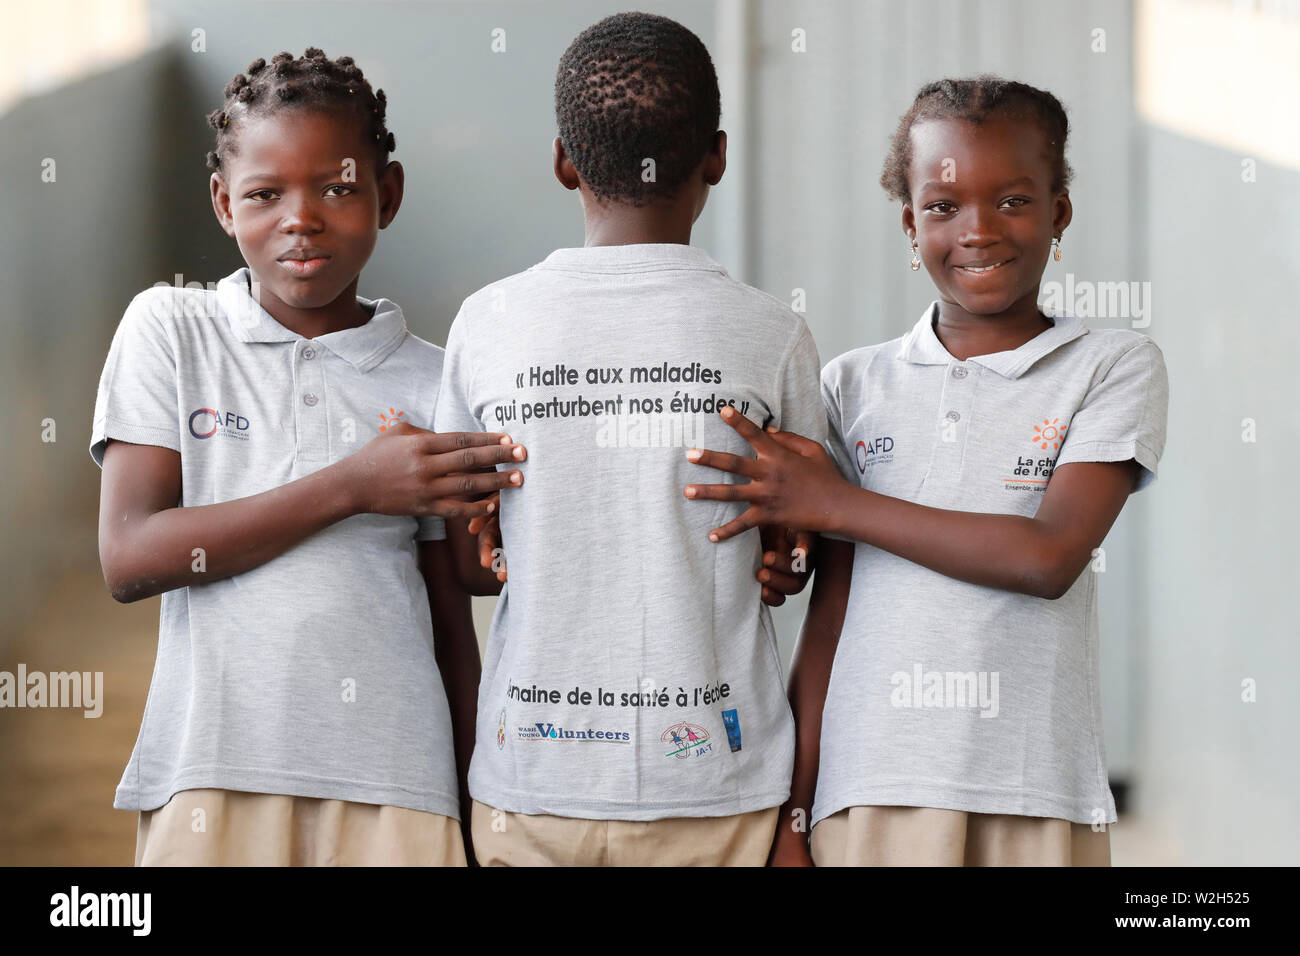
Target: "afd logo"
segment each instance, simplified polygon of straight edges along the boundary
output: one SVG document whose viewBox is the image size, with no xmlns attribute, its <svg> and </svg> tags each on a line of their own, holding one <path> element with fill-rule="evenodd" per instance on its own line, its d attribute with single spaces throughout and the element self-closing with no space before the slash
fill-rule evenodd
<svg viewBox="0 0 1300 956">
<path fill-rule="evenodd" d="M 884 436 L 869 441 L 858 441 L 856 447 L 857 463 L 860 473 L 865 473 L 867 467 L 891 461 L 893 460 L 894 441 L 892 437 Z"/>
<path fill-rule="evenodd" d="M 192 436 L 201 440 L 210 438 L 219 433 L 240 440 L 248 440 L 250 423 L 248 419 L 234 412 L 223 412 L 209 408 L 199 408 L 192 412 L 189 418 L 189 429 Z"/>
</svg>

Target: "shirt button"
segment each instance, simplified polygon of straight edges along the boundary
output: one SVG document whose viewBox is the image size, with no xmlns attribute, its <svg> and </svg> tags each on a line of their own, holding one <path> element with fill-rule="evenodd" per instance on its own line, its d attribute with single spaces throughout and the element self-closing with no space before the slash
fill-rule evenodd
<svg viewBox="0 0 1300 956">
<path fill-rule="evenodd" d="M 304 403 L 309 406 L 314 406 L 317 404 L 318 400 L 317 396 L 313 393 L 308 393 L 303 396 Z"/>
<path fill-rule="evenodd" d="M 955 411 L 949 411 L 946 416 L 947 420 L 954 422 L 958 421 L 961 418 L 960 413 L 954 410 Z"/>
<path fill-rule="evenodd" d="M 953 367 L 952 373 L 953 377 L 959 379 L 965 378 L 968 374 L 968 370 L 962 366 Z"/>
<path fill-rule="evenodd" d="M 308 347 L 303 350 L 302 356 L 304 359 L 309 360 L 314 358 L 316 354 L 315 349 Z"/>
</svg>

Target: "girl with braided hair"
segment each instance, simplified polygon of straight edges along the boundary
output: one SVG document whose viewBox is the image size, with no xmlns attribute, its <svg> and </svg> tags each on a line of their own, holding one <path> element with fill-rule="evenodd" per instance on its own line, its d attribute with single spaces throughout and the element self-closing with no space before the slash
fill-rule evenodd
<svg viewBox="0 0 1300 956">
<path fill-rule="evenodd" d="M 905 336 L 835 358 L 821 373 L 831 440 L 824 446 L 794 434 L 762 432 L 733 413 L 728 420 L 757 453 L 757 459 L 693 450 L 692 461 L 749 478 L 748 484 L 687 485 L 687 498 L 749 502 L 749 510 L 711 535 L 723 542 L 757 522 L 807 529 L 827 536 L 789 682 L 798 735 L 791 793 L 777 831 L 772 861 L 784 865 L 1108 865 L 1115 806 L 1108 784 L 1098 687 L 1097 572 L 1106 568 L 1100 547 L 1131 493 L 1152 484 L 1164 443 L 1169 388 L 1161 351 L 1150 338 L 1129 329 L 1089 329 L 1076 316 L 1046 316 L 1037 304 L 1043 274 L 1073 216 L 1065 149 L 1068 121 L 1056 96 L 1022 83 L 986 76 L 927 84 L 899 124 L 880 181 L 899 205 L 914 273 L 925 267 L 939 295 Z"/>
<path fill-rule="evenodd" d="M 432 434 L 444 350 L 411 334 L 396 303 L 357 296 L 360 273 L 401 205 L 404 184 L 382 90 L 374 92 L 355 62 L 314 49 L 255 61 L 226 87 L 224 104 L 209 116 L 217 141 L 208 158 L 213 211 L 248 263 L 211 290 L 152 288 L 134 298 L 116 333 L 101 377 L 90 452 L 102 469 L 100 551 L 106 582 L 119 602 L 163 594 L 158 659 L 137 743 L 117 791 L 115 807 L 140 811 L 136 864 L 465 864 L 467 853 L 458 820 L 472 738 L 479 659 L 469 608 L 446 538 L 444 520 L 488 515 L 495 506 L 486 496 L 523 480 L 519 472 L 492 468 L 525 456 L 504 434 Z"/>
</svg>

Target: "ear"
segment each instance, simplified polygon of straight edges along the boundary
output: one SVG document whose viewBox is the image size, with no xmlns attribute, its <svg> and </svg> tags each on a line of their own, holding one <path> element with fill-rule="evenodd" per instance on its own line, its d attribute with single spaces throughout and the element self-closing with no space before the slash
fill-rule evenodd
<svg viewBox="0 0 1300 956">
<path fill-rule="evenodd" d="M 726 158 L 727 134 L 722 129 L 715 132 L 709 151 L 705 157 L 702 169 L 704 181 L 709 187 L 716 186 L 721 179 L 726 169 Z"/>
<path fill-rule="evenodd" d="M 213 172 L 210 177 L 210 192 L 214 212 L 221 226 L 228 236 L 235 238 L 233 218 L 230 208 L 230 194 L 222 176 L 218 172 Z"/>
<path fill-rule="evenodd" d="M 916 239 L 916 227 L 913 207 L 910 201 L 902 203 L 901 216 L 901 220 L 902 228 L 910 242 Z"/>
<path fill-rule="evenodd" d="M 379 218 L 379 229 L 385 229 L 394 220 L 402 201 L 404 193 L 404 169 L 399 161 L 390 161 L 379 178 L 379 195 L 380 199 Z"/>
<path fill-rule="evenodd" d="M 1072 220 L 1072 204 L 1067 190 L 1063 190 L 1054 200 L 1053 211 L 1053 224 L 1054 236 L 1061 236 Z"/>
<path fill-rule="evenodd" d="M 553 169 L 556 179 L 568 190 L 574 190 L 579 187 L 580 181 L 577 171 L 567 154 L 562 143 L 561 138 L 557 136 L 553 143 Z"/>
</svg>

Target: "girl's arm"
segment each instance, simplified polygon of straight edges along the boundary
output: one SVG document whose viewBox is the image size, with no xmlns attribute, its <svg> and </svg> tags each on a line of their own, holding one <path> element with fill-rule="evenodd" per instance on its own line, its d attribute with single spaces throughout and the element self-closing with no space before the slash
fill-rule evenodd
<svg viewBox="0 0 1300 956">
<path fill-rule="evenodd" d="M 482 495 L 511 483 L 512 471 L 468 475 L 455 472 L 512 459 L 514 448 L 499 433 L 437 434 L 402 423 L 374 439 L 352 456 L 300 479 L 259 494 L 210 505 L 180 507 L 182 484 L 181 457 L 174 449 L 110 440 L 103 455 L 98 548 L 106 582 L 115 600 L 128 603 L 188 585 L 211 582 L 251 570 L 275 558 L 309 536 L 349 516 L 362 513 L 454 517 L 484 514 L 488 503 L 455 497 Z"/>
<path fill-rule="evenodd" d="M 468 770 L 475 743 L 478 687 L 481 675 L 481 663 L 469 596 L 458 584 L 454 565 L 455 559 L 449 541 L 421 541 L 419 545 L 419 562 L 429 599 L 433 626 L 435 658 L 443 681 L 450 709 L 459 789 L 462 834 L 469 863 L 474 865 L 470 825 L 471 815 L 471 799 L 468 789 Z"/>
<path fill-rule="evenodd" d="M 710 533 L 719 542 L 755 526 L 773 523 L 842 535 L 879 548 L 953 578 L 975 584 L 1056 600 L 1070 588 L 1105 538 L 1133 488 L 1139 468 L 1136 462 L 1071 462 L 1055 470 L 1034 517 L 960 512 L 928 507 L 862 489 L 845 481 L 821 445 L 791 433 L 763 432 L 738 413 L 726 407 L 723 417 L 754 447 L 759 457 L 751 459 L 714 451 L 690 451 L 691 461 L 749 478 L 748 485 L 687 485 L 687 498 L 747 501 L 751 507 L 738 518 Z"/>
<path fill-rule="evenodd" d="M 854 544 L 843 541 L 824 539 L 809 606 L 792 663 L 788 691 L 796 728 L 795 757 L 790 797 L 782 807 L 769 863 L 774 866 L 812 866 L 809 846 L 811 812 L 818 773 L 822 715 L 833 661 L 844 621 L 854 556 Z"/>
</svg>

